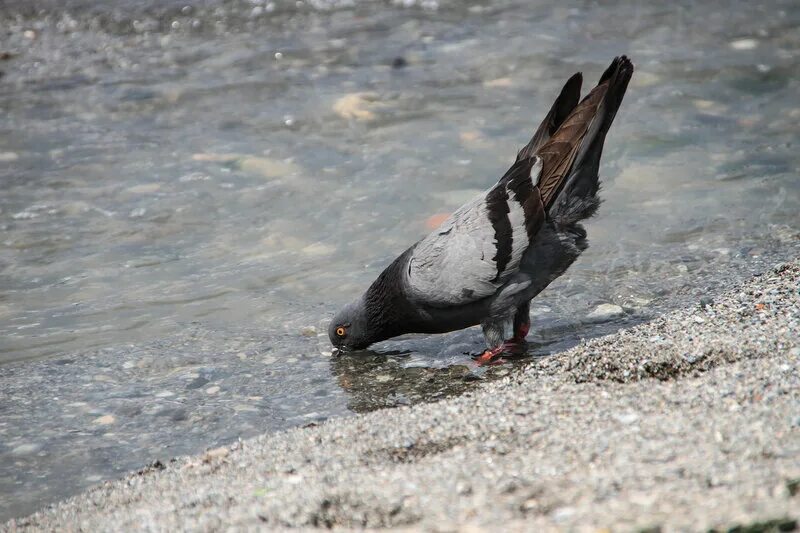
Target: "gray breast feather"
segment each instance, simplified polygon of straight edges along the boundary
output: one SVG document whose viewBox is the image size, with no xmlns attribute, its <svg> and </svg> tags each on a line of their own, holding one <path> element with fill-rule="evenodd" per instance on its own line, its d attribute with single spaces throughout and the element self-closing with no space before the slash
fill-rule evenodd
<svg viewBox="0 0 800 533">
<path fill-rule="evenodd" d="M 520 261 L 529 244 L 523 207 L 514 199 L 514 195 L 509 189 L 506 203 L 512 238 L 510 257 L 502 272 L 498 273 L 495 258 L 499 250 L 495 230 L 490 219 L 486 196 L 496 187 L 507 187 L 506 183 L 501 182 L 457 210 L 435 230 L 417 244 L 405 268 L 405 281 L 410 297 L 416 301 L 439 306 L 463 305 L 495 294 L 512 275 L 518 271 Z M 541 170 L 541 164 L 533 166 L 531 179 L 534 183 Z"/>
</svg>

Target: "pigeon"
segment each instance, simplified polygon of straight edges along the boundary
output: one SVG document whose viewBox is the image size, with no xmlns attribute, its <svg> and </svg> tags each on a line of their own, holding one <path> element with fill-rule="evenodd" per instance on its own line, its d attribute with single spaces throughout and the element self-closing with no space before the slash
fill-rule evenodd
<svg viewBox="0 0 800 533">
<path fill-rule="evenodd" d="M 594 215 L 599 206 L 599 166 L 605 138 L 619 108 L 635 67 L 625 55 L 615 58 L 602 75 L 597 85 L 581 100 L 582 73 L 577 73 L 569 78 L 546 117 L 508 171 L 492 187 L 455 211 L 438 228 L 403 252 L 376 278 L 363 295 L 334 315 L 328 331 L 332 344 L 341 352 L 363 349 L 374 343 L 407 333 L 444 333 L 480 324 L 488 347 L 477 359 L 481 365 L 501 361 L 502 354 L 524 352 L 525 338 L 530 329 L 529 302 L 559 276 L 563 274 L 588 246 L 587 234 L 580 222 Z"/>
</svg>

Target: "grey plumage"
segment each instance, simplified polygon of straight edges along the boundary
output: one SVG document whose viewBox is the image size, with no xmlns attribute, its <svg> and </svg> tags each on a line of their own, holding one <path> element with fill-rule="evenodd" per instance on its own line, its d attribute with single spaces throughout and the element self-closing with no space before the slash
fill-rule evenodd
<svg viewBox="0 0 800 533">
<path fill-rule="evenodd" d="M 441 226 L 407 250 L 388 267 L 358 300 L 339 312 L 331 323 L 329 335 L 333 344 L 341 348 L 363 348 L 374 342 L 405 333 L 438 333 L 481 324 L 489 348 L 498 348 L 511 333 L 516 340 L 522 340 L 528 331 L 529 301 L 567 269 L 587 246 L 586 232 L 579 222 L 594 214 L 598 207 L 598 170 L 605 137 L 619 107 L 633 71 L 633 64 L 623 55 L 614 60 L 593 90 L 579 103 L 581 75 L 577 74 L 568 81 L 529 143 L 520 151 L 514 164 L 495 185 L 454 212 Z"/>
</svg>

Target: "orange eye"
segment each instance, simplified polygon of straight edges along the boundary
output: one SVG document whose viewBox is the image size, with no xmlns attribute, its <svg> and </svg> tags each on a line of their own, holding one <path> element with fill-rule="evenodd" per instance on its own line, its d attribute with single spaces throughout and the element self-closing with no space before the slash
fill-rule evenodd
<svg viewBox="0 0 800 533">
<path fill-rule="evenodd" d="M 338 327 L 335 331 L 336 335 L 340 337 L 346 336 L 345 335 L 346 331 L 344 327 Z"/>
</svg>

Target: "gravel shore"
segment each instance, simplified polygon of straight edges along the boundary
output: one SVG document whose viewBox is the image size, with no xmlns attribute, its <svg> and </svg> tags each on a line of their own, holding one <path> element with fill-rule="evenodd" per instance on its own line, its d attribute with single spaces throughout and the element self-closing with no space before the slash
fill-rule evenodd
<svg viewBox="0 0 800 533">
<path fill-rule="evenodd" d="M 796 529 L 800 513 L 800 260 L 780 265 L 731 291 L 636 327 L 583 343 L 572 350 L 534 362 L 522 371 L 457 398 L 430 404 L 381 411 L 248 440 L 198 456 L 159 463 L 29 516 L 6 523 L 0 530 L 81 530 L 92 531 L 323 528 L 397 528 L 442 531 L 461 530 L 530 529 L 701 530 L 749 525 L 759 531 Z"/>
</svg>

